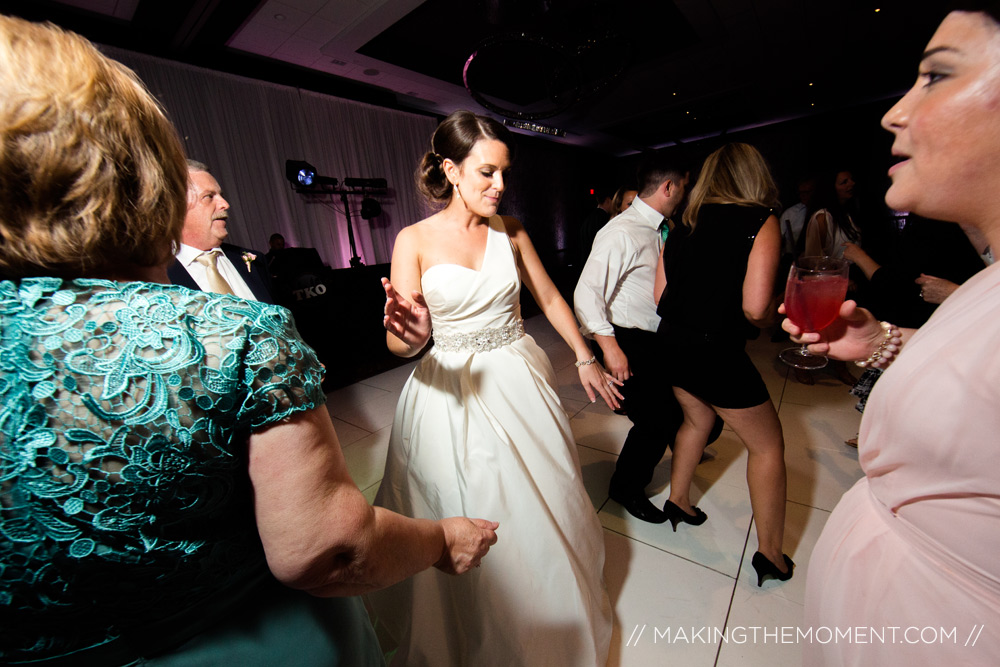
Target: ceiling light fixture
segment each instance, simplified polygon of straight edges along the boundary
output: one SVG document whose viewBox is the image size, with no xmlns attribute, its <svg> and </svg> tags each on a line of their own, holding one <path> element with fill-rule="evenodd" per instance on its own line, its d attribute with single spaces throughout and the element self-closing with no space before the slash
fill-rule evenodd
<svg viewBox="0 0 1000 667">
<path fill-rule="evenodd" d="M 537 124 L 532 122 L 504 119 L 503 124 L 507 126 L 542 134 L 559 137 L 565 137 L 566 131 L 561 129 Z"/>
</svg>

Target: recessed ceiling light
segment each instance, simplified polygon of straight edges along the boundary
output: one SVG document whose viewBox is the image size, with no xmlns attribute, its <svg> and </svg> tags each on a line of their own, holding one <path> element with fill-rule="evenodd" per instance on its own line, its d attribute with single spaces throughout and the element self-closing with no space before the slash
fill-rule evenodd
<svg viewBox="0 0 1000 667">
<path fill-rule="evenodd" d="M 807 84 L 809 85 L 807 86 L 811 86 L 815 85 L 811 82 Z"/>
<path fill-rule="evenodd" d="M 880 12 L 880 8 L 875 8 L 874 12 L 878 13 Z"/>
<path fill-rule="evenodd" d="M 286 18 L 284 14 L 278 13 L 274 15 L 274 19 L 278 21 L 282 21 Z"/>
</svg>

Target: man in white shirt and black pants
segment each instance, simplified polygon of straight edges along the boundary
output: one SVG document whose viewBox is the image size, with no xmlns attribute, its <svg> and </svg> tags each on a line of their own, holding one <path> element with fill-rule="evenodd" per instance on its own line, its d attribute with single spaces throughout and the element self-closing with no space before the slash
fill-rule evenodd
<svg viewBox="0 0 1000 667">
<path fill-rule="evenodd" d="M 611 498 L 623 505 L 629 513 L 644 521 L 663 523 L 667 516 L 646 497 L 645 488 L 682 420 L 682 413 L 669 386 L 664 383 L 659 368 L 658 338 L 655 333 L 659 324 L 653 292 L 656 268 L 665 235 L 660 232 L 684 199 L 688 178 L 687 171 L 657 158 L 640 167 L 638 175 L 639 193 L 631 206 L 604 226 L 597 235 L 574 294 L 575 311 L 583 334 L 597 342 L 603 354 L 605 370 L 626 383 L 622 389 L 627 401 L 627 414 L 633 425 L 625 441 L 609 490 Z"/>
</svg>

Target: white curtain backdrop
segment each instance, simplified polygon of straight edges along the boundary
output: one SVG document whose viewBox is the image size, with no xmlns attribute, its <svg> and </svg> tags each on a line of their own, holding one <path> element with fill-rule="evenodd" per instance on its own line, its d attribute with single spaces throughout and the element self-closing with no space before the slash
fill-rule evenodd
<svg viewBox="0 0 1000 667">
<path fill-rule="evenodd" d="M 348 196 L 358 255 L 366 265 L 389 262 L 394 238 L 400 229 L 426 216 L 427 210 L 415 187 L 413 173 L 423 153 L 429 149 L 431 135 L 437 124 L 433 118 L 377 107 L 317 93 L 216 72 L 111 47 L 102 47 L 103 52 L 133 69 L 165 107 L 184 142 L 188 156 L 209 165 L 230 204 L 229 242 L 266 252 L 271 233 L 280 232 L 291 247 L 315 247 L 324 261 L 335 269 L 348 267 L 351 254 L 341 196 L 295 194 L 284 174 L 286 159 L 304 160 L 314 165 L 321 176 L 387 179 L 389 194 L 377 196 L 383 213 L 369 222 L 360 218 L 361 196 Z"/>
</svg>

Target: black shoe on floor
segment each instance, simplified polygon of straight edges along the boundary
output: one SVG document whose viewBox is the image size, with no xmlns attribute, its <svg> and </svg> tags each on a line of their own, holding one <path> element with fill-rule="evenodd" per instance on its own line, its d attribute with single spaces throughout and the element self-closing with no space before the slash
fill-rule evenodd
<svg viewBox="0 0 1000 667">
<path fill-rule="evenodd" d="M 624 507 L 627 512 L 640 520 L 656 524 L 663 523 L 667 520 L 667 516 L 661 509 L 657 507 L 641 492 L 634 494 L 621 494 L 611 491 L 610 498 Z"/>
</svg>

